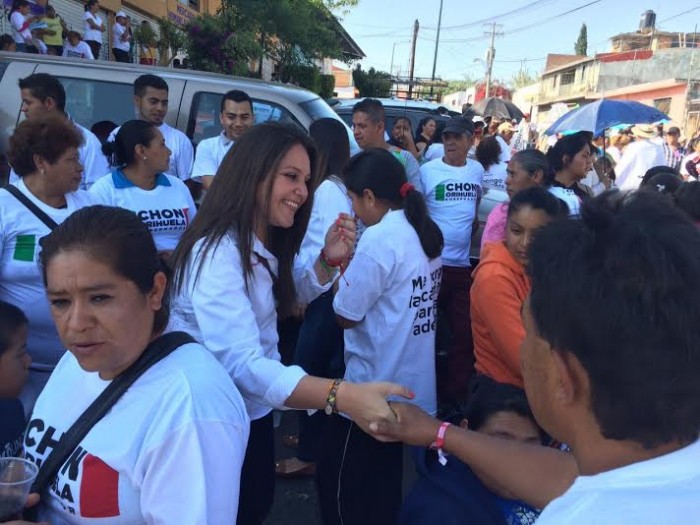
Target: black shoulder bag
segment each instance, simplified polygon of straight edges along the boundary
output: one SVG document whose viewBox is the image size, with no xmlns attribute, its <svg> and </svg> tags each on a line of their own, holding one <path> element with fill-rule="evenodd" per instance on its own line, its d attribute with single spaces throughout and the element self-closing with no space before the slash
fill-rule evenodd
<svg viewBox="0 0 700 525">
<path fill-rule="evenodd" d="M 56 446 L 42 464 L 38 474 L 31 488 L 31 492 L 42 494 L 44 490 L 48 488 L 57 474 L 60 468 L 88 433 L 109 411 L 136 380 L 140 377 L 152 366 L 181 346 L 195 341 L 190 335 L 183 332 L 172 332 L 163 335 L 152 341 L 138 359 L 111 382 L 105 389 L 78 418 L 75 422 L 63 435 Z M 35 521 L 37 517 L 37 507 L 25 510 L 25 519 Z"/>
<path fill-rule="evenodd" d="M 19 201 L 51 230 L 53 230 L 59 225 L 36 205 L 15 186 L 9 185 L 3 188 L 14 196 Z"/>
</svg>

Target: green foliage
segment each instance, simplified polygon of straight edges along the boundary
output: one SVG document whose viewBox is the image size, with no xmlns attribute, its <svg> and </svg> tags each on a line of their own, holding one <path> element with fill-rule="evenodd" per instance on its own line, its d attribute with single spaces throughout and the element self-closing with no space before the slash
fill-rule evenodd
<svg viewBox="0 0 700 525">
<path fill-rule="evenodd" d="M 390 73 L 375 70 L 373 67 L 366 72 L 362 70 L 359 63 L 352 73 L 354 84 L 359 91 L 360 97 L 370 97 L 381 98 L 390 97 L 393 83 Z"/>
<path fill-rule="evenodd" d="M 537 82 L 538 78 L 530 73 L 528 69 L 521 68 L 518 72 L 514 74 L 511 80 L 510 84 L 513 89 L 516 89 L 531 85 Z"/>
<path fill-rule="evenodd" d="M 585 56 L 587 55 L 587 48 L 588 44 L 587 33 L 587 28 L 586 23 L 582 24 L 578 38 L 575 43 L 575 51 L 576 55 Z"/>
<path fill-rule="evenodd" d="M 281 81 L 296 84 L 304 88 L 315 92 L 319 92 L 320 80 L 320 72 L 316 67 L 308 65 L 297 64 L 293 64 L 283 70 L 281 76 Z"/>
<path fill-rule="evenodd" d="M 217 15 L 202 14 L 191 21 L 186 27 L 187 35 L 187 51 L 190 63 L 194 69 L 226 74 L 247 75 L 249 71 L 248 63 L 251 57 L 258 56 L 260 52 L 260 46 L 254 33 L 247 30 L 234 30 L 235 24 L 235 18 L 230 13 L 221 13 Z"/>
<path fill-rule="evenodd" d="M 186 48 L 187 40 L 187 35 L 176 24 L 165 18 L 158 19 L 159 33 L 158 35 L 150 23 L 137 25 L 132 29 L 135 41 L 147 47 L 154 47 L 157 49 L 159 58 L 159 65 L 164 66 L 169 66 L 177 54 Z"/>
<path fill-rule="evenodd" d="M 333 97 L 334 93 L 335 83 L 335 77 L 332 75 L 320 75 L 319 79 L 320 83 L 318 93 L 322 98 L 327 99 Z"/>
<path fill-rule="evenodd" d="M 441 96 L 441 97 L 447 94 L 467 90 L 467 89 L 476 85 L 478 81 L 475 77 L 470 74 L 465 74 L 462 80 L 447 80 L 447 86 L 443 87 L 437 89 L 437 94 Z"/>
</svg>

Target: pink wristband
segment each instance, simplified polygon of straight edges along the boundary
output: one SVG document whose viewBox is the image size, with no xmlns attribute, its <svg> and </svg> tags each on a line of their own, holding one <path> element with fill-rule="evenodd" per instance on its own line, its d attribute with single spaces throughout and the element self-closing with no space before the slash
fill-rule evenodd
<svg viewBox="0 0 700 525">
<path fill-rule="evenodd" d="M 447 429 L 452 424 L 448 422 L 443 422 L 439 427 L 436 439 L 434 446 L 437 450 L 438 454 L 438 460 L 441 465 L 445 466 L 447 462 L 447 458 L 443 450 L 445 442 L 445 437 Z"/>
</svg>

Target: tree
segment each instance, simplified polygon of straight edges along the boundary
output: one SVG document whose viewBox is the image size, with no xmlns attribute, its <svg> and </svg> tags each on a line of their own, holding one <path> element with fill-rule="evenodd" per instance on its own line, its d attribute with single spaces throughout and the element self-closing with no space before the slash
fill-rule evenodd
<svg viewBox="0 0 700 525">
<path fill-rule="evenodd" d="M 462 80 L 447 80 L 447 87 L 439 88 L 437 92 L 441 96 L 443 96 L 450 93 L 454 93 L 460 91 L 464 91 L 473 86 L 477 85 L 477 79 L 470 74 L 465 74 Z"/>
<path fill-rule="evenodd" d="M 517 72 L 513 75 L 510 83 L 513 89 L 516 89 L 531 85 L 537 82 L 538 78 L 530 73 L 528 69 L 522 68 Z"/>
<path fill-rule="evenodd" d="M 575 43 L 575 51 L 576 55 L 585 56 L 587 55 L 587 44 L 588 46 L 587 37 L 587 28 L 586 23 L 582 24 L 578 38 Z"/>
<path fill-rule="evenodd" d="M 185 33 L 175 24 L 171 21 L 165 18 L 158 19 L 159 30 L 158 35 L 149 22 L 141 24 L 133 28 L 133 32 L 135 40 L 138 44 L 147 47 L 156 48 L 158 52 L 158 65 L 166 67 L 170 65 L 177 54 L 186 49 L 187 39 Z"/>
<path fill-rule="evenodd" d="M 361 65 L 358 64 L 352 73 L 355 87 L 357 88 L 361 97 L 385 98 L 390 96 L 393 84 L 392 78 L 390 74 L 386 72 L 376 70 L 372 67 L 366 72 L 361 69 Z"/>
</svg>

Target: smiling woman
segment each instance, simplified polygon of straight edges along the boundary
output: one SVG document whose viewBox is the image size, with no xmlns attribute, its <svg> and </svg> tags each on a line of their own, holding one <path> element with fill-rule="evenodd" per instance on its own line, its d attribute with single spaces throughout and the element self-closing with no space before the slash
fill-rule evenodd
<svg viewBox="0 0 700 525">
<path fill-rule="evenodd" d="M 36 398 L 65 349 L 61 343 L 50 315 L 37 262 L 39 250 L 38 241 L 76 210 L 93 203 L 88 192 L 78 190 L 83 169 L 79 161 L 78 148 L 83 140 L 81 134 L 66 118 L 55 116 L 40 116 L 21 122 L 10 139 L 9 161 L 20 179 L 16 184 L 0 191 L 0 299 L 20 307 L 29 318 L 27 350 L 33 361 L 28 382 L 21 396 L 26 411 L 30 412 Z"/>
<path fill-rule="evenodd" d="M 68 460 L 72 468 L 61 466 L 41 497 L 40 518 L 51 523 L 78 524 L 89 518 L 100 518 L 101 523 L 235 523 L 241 470 L 248 433 L 248 420 L 242 400 L 222 366 L 201 345 L 191 342 L 180 346 L 148 368 L 115 402 L 105 416 L 90 428 Z M 63 343 L 68 348 L 36 403 L 24 440 L 25 455 L 44 469 L 56 448 L 45 444 L 66 433 L 91 404 L 156 342 L 168 323 L 167 278 L 148 229 L 134 213 L 118 208 L 95 206 L 78 211 L 42 240 L 41 267 L 53 318 Z"/>
</svg>

